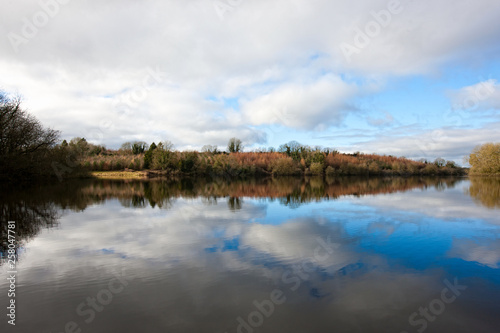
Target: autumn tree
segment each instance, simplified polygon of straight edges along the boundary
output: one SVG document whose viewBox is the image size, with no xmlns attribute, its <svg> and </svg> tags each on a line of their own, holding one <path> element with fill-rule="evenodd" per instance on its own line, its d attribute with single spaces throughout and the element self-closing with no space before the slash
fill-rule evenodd
<svg viewBox="0 0 500 333">
<path fill-rule="evenodd" d="M 471 166 L 470 174 L 500 175 L 500 143 L 487 143 L 482 145 L 476 146 L 472 152 L 466 160 Z"/>
</svg>

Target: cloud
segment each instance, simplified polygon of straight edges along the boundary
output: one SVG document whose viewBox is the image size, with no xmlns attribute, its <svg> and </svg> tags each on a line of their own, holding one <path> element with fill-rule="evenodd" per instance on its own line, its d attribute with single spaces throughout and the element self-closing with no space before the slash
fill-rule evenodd
<svg viewBox="0 0 500 333">
<path fill-rule="evenodd" d="M 361 42 L 359 52 L 350 57 L 344 57 L 344 65 L 356 71 L 401 74 L 420 74 L 426 72 L 433 72 L 442 65 L 451 62 L 459 63 L 464 61 L 481 62 L 488 56 L 498 50 L 498 46 L 491 44 L 498 35 L 498 30 L 493 31 L 489 24 L 498 29 L 500 23 L 494 18 L 500 4 L 493 0 L 476 3 L 464 0 L 456 1 L 448 0 L 434 2 L 406 1 L 399 1 L 400 5 L 396 14 L 390 14 L 389 2 L 385 1 L 366 3 L 353 15 L 346 14 L 347 20 L 351 20 L 350 24 L 343 26 L 342 42 L 356 46 L 356 39 Z M 381 18 L 382 12 L 390 15 L 389 19 Z M 365 42 L 360 35 L 365 34 Z M 477 52 L 483 50 L 483 55 Z"/>
<path fill-rule="evenodd" d="M 477 262 L 492 268 L 497 269 L 500 267 L 500 240 L 486 240 L 482 239 L 480 240 L 481 244 L 472 240 L 464 239 L 454 239 L 452 248 L 448 251 L 447 256 L 453 258 L 460 258 L 466 261 Z"/>
<path fill-rule="evenodd" d="M 266 300 L 273 289 L 283 290 L 287 299 L 287 315 L 277 315 L 267 324 L 275 332 L 285 327 L 292 331 L 304 323 L 300 316 L 306 315 L 324 331 L 339 326 L 344 332 L 355 326 L 367 331 L 378 326 L 385 332 L 406 322 L 409 315 L 423 304 L 428 304 L 445 285 L 441 283 L 449 272 L 437 267 L 432 258 L 418 248 L 422 240 L 432 239 L 436 245 L 430 250 L 439 254 L 442 247 L 447 248 L 450 229 L 438 221 L 422 218 L 422 214 L 447 219 L 450 224 L 470 223 L 469 217 L 482 218 L 478 211 L 488 213 L 493 221 L 497 220 L 493 210 L 457 210 L 466 200 L 453 200 L 453 196 L 464 196 L 463 189 L 458 188 L 445 193 L 412 191 L 405 192 L 397 202 L 394 196 L 383 195 L 346 198 L 337 204 L 329 202 L 321 210 L 332 218 L 317 218 L 317 208 L 302 210 L 305 216 L 273 225 L 259 224 L 254 218 L 274 221 L 274 203 L 248 199 L 236 215 L 224 205 L 207 205 L 200 199 L 177 198 L 167 210 L 149 207 L 132 209 L 124 207 L 115 199 L 107 200 L 105 204 L 88 207 L 84 213 L 68 212 L 61 219 L 59 228 L 45 230 L 25 245 L 22 257 L 23 281 L 28 299 L 25 319 L 30 331 L 52 331 L 74 319 L 83 324 L 82 318 L 75 317 L 75 309 L 88 297 L 96 297 L 117 274 L 129 279 L 125 291 L 114 295 L 115 299 L 93 325 L 107 327 L 121 323 L 123 331 L 137 324 L 136 317 L 146 313 L 158 314 L 158 303 L 166 310 L 147 321 L 148 332 L 161 325 L 194 332 L 199 324 L 214 331 L 237 327 L 239 316 L 247 317 L 256 301 Z M 492 241 L 479 245 L 467 241 L 455 240 L 447 256 L 480 262 L 493 268 L 498 268 L 498 242 Z M 475 309 L 477 303 L 465 308 L 453 307 L 443 326 L 447 327 Z M 325 240 L 330 236 L 334 252 L 319 251 L 321 259 L 313 259 L 318 248 L 318 238 Z M 483 234 L 485 228 L 460 227 L 452 233 Z M 400 255 L 401 240 L 409 242 L 410 254 Z M 151 300 L 136 310 L 127 305 L 141 303 L 145 299 Z M 381 234 L 373 230 L 395 230 L 394 234 Z M 469 279 L 458 277 L 460 284 L 470 285 Z M 369 207 L 386 208 L 385 215 Z M 233 245 L 233 249 L 222 248 L 227 241 Z M 356 213 L 356 219 L 348 219 L 350 212 Z M 122 316 L 125 303 L 128 316 Z M 303 308 L 303 303 L 318 304 Z M 59 315 L 55 317 L 49 314 L 55 310 Z M 475 328 L 478 322 L 466 323 Z M 422 263 L 430 265 L 422 271 Z M 417 214 L 399 213 L 408 210 Z M 483 279 L 489 272 L 480 272 Z"/>
<path fill-rule="evenodd" d="M 283 262 L 294 262 L 313 257 L 316 249 L 321 246 L 317 239 L 325 241 L 328 236 L 331 248 L 335 250 L 333 254 L 329 256 L 327 262 L 329 266 L 333 266 L 338 269 L 344 266 L 357 261 L 360 257 L 347 250 L 349 242 L 342 238 L 342 230 L 336 226 L 328 225 L 320 225 L 317 220 L 310 218 L 296 218 L 298 219 L 288 220 L 284 223 L 279 225 L 272 225 L 252 224 L 241 237 L 241 244 L 251 248 L 259 253 L 264 253 L 274 259 Z M 319 239 L 318 235 L 326 235 Z"/>
<path fill-rule="evenodd" d="M 394 123 L 394 118 L 390 113 L 386 111 L 383 117 L 379 118 L 368 117 L 368 123 L 373 126 L 378 127 L 382 127 L 389 126 Z"/>
<path fill-rule="evenodd" d="M 453 160 L 459 164 L 463 164 L 463 158 L 470 153 L 475 146 L 488 142 L 496 142 L 500 141 L 500 134 L 498 130 L 499 122 L 485 125 L 479 128 L 448 127 L 429 130 L 424 130 L 416 128 L 403 134 L 391 135 L 394 134 L 390 132 L 375 135 L 372 139 L 355 143 L 348 147 L 340 147 L 341 150 L 350 152 L 359 151 L 399 156 L 416 159 L 424 158 L 429 160 L 433 160 L 438 157 Z"/>
<path fill-rule="evenodd" d="M 448 186 L 444 195 L 442 191 L 444 188 L 427 189 L 424 195 L 421 191 L 408 191 L 396 196 L 366 196 L 362 198 L 356 198 L 355 203 L 361 205 L 368 206 L 376 208 L 375 214 L 378 216 L 392 216 L 398 221 L 410 222 L 418 225 L 424 221 L 433 220 L 437 219 L 448 223 L 455 223 L 462 218 L 467 222 L 471 220 L 479 219 L 483 222 L 491 226 L 500 226 L 495 210 L 488 210 L 474 202 L 470 197 L 464 194 L 470 185 L 470 182 L 461 182 L 459 184 Z M 370 221 L 373 228 L 382 221 Z M 393 231 L 386 226 L 386 232 L 389 233 Z"/>
<path fill-rule="evenodd" d="M 386 77 L 437 73 L 446 65 L 480 64 L 489 57 L 497 57 L 500 22 L 497 18 L 500 2 L 492 0 L 478 2 L 447 0 L 437 2 L 401 1 L 401 12 L 391 15 L 390 21 L 348 63 L 340 48 L 341 43 L 354 43 L 358 29 L 365 31 L 370 22 L 377 22 L 374 14 L 388 10 L 388 1 L 363 0 L 355 6 L 348 0 L 336 1 L 320 0 L 312 3 L 305 0 L 247 1 L 236 4 L 221 19 L 212 1 L 198 0 L 180 2 L 152 0 L 137 2 L 133 1 L 83 2 L 71 1 L 64 5 L 54 0 L 50 8 L 37 2 L 8 2 L 1 13 L 0 42 L 0 88 L 23 93 L 31 112 L 49 126 L 62 130 L 64 138 L 86 135 L 93 141 L 116 147 L 123 141 L 139 138 L 147 141 L 171 139 L 182 150 L 208 144 L 224 145 L 229 137 L 239 136 L 247 146 L 265 143 L 267 138 L 261 127 L 272 124 L 300 130 L 322 130 L 342 124 L 349 114 L 358 112 L 357 99 L 372 92 L 369 81 L 381 88 Z M 146 98 L 127 115 L 117 114 L 115 100 L 141 87 L 150 67 L 165 73 L 164 79 L 149 90 Z M 220 101 L 226 98 L 238 100 L 241 109 L 230 109 Z M 13 46 L 12 33 L 20 36 L 23 42 Z M 390 123 L 390 118 L 369 120 L 373 123 Z M 37 21 L 44 15 L 49 18 L 45 22 Z"/>
<path fill-rule="evenodd" d="M 494 79 L 488 79 L 490 80 L 483 81 L 476 84 L 464 87 L 460 89 L 448 92 L 452 108 L 456 110 L 475 111 L 481 111 L 493 109 L 497 110 L 500 109 L 500 84 Z"/>
<path fill-rule="evenodd" d="M 356 87 L 343 82 L 340 78 L 327 76 L 320 79 L 312 83 L 290 83 L 281 85 L 272 91 L 256 98 L 242 103 L 242 111 L 244 116 L 254 125 L 272 124 L 278 124 L 293 128 L 311 130 L 320 126 L 324 128 L 326 126 L 340 123 L 344 115 L 349 111 L 356 109 L 347 102 L 359 91 Z"/>
<path fill-rule="evenodd" d="M 57 68 L 53 71 L 45 70 L 31 75 L 29 67 L 20 64 L 9 68 L 7 63 L 0 61 L 0 67 L 5 68 L 4 74 L 12 79 L 9 86 L 12 93 L 21 93 L 24 97 L 24 106 L 44 123 L 62 131 L 62 136 L 65 140 L 75 136 L 83 137 L 92 142 L 105 144 L 111 147 L 119 147 L 122 142 L 133 140 L 156 141 L 171 140 L 179 148 L 200 147 L 207 143 L 226 146 L 228 138 L 237 136 L 246 144 L 263 143 L 266 139 L 265 132 L 242 123 L 238 115 L 218 111 L 223 109 L 222 105 L 206 100 L 197 92 L 184 87 L 179 87 L 170 80 L 167 73 L 152 67 L 123 71 L 116 73 L 95 69 L 87 73 L 78 72 L 73 73 Z M 42 84 L 43 80 L 51 84 Z M 158 76 L 157 81 L 152 76 Z"/>
<path fill-rule="evenodd" d="M 370 22 L 378 22 L 374 15 L 388 10 L 388 0 L 363 0 L 354 8 L 348 0 L 332 2 L 325 0 L 317 1 L 313 4 L 304 0 L 291 1 L 246 1 L 225 14 L 222 21 L 213 2 L 201 0 L 185 2 L 169 2 L 150 0 L 139 3 L 132 1 L 110 1 L 105 4 L 93 2 L 71 2 L 60 6 L 48 23 L 36 29 L 37 33 L 15 53 L 8 39 L 2 39 L 1 46 L 6 56 L 32 62 L 53 62 L 56 56 L 66 62 L 116 68 L 158 63 L 165 64 L 180 77 L 210 77 L 224 73 L 232 75 L 237 71 L 249 73 L 278 62 L 291 64 L 312 51 L 320 52 L 329 56 L 333 67 L 347 66 L 339 45 L 344 42 L 353 43 L 357 28 L 366 31 Z M 349 68 L 371 72 L 418 73 L 435 68 L 445 60 L 456 58 L 480 58 L 481 54 L 470 49 L 494 50 L 499 24 L 495 14 L 500 7 L 496 0 L 488 0 L 479 2 L 444 0 L 431 3 L 402 1 L 397 14 L 392 14 L 386 25 L 353 60 Z M 6 35 L 11 32 L 21 35 L 26 22 L 32 22 L 35 14 L 44 10 L 37 2 L 25 3 L 13 2 L 7 4 L 2 19 Z"/>
</svg>

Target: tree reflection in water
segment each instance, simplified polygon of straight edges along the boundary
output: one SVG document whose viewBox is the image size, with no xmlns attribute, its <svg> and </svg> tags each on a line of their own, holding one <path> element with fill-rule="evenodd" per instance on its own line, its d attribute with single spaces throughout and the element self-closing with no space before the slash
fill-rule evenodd
<svg viewBox="0 0 500 333">
<path fill-rule="evenodd" d="M 500 178 L 496 177 L 471 177 L 470 179 L 471 185 L 466 191 L 474 200 L 477 203 L 491 209 L 500 208 Z"/>
<path fill-rule="evenodd" d="M 50 228 L 56 226 L 61 213 L 67 210 L 79 212 L 85 210 L 88 206 L 116 198 L 123 207 L 144 208 L 148 206 L 155 208 L 170 209 L 177 198 L 200 198 L 205 205 L 217 204 L 218 200 L 227 201 L 228 209 L 233 211 L 241 209 L 244 203 L 242 197 L 274 199 L 286 206 L 293 208 L 309 202 L 323 200 L 332 200 L 345 195 L 360 196 L 409 191 L 417 188 L 424 189 L 433 187 L 437 189 L 452 188 L 462 178 L 424 178 L 420 177 L 400 178 L 314 178 L 276 178 L 239 180 L 215 179 L 147 180 L 121 181 L 117 180 L 77 180 L 49 185 L 38 185 L 26 190 L 5 189 L 0 196 L 1 234 L 0 254 L 3 265 L 8 247 L 7 221 L 16 221 L 16 231 L 17 249 L 34 237 L 44 228 Z M 499 207 L 499 191 L 500 185 L 498 179 L 476 178 L 471 180 L 470 195 L 489 208 Z"/>
<path fill-rule="evenodd" d="M 0 197 L 0 213 L 1 219 L 0 228 L 1 232 L 0 243 L 0 266 L 7 262 L 8 252 L 8 221 L 15 221 L 15 248 L 17 261 L 19 258 L 19 254 L 25 243 L 36 236 L 43 228 L 50 228 L 56 226 L 59 215 L 59 211 L 54 202 L 48 200 L 42 195 L 37 195 L 31 192 L 27 195 L 9 193 L 3 191 Z"/>
</svg>

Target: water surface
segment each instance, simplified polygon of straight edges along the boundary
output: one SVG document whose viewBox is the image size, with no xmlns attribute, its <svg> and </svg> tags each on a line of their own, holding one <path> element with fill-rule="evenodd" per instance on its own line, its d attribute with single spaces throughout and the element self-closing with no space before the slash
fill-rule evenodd
<svg viewBox="0 0 500 333">
<path fill-rule="evenodd" d="M 1 196 L 3 251 L 5 256 L 5 220 L 16 220 L 18 238 L 17 319 L 15 328 L 6 324 L 5 313 L 0 328 L 4 332 L 188 332 L 500 332 L 500 312 L 500 181 L 496 179 L 428 179 L 424 178 L 364 179 L 282 179 L 236 181 L 195 179 L 179 181 L 76 181 L 24 190 L 8 189 Z M 7 304 L 6 261 L 2 260 L 0 287 L 3 309 Z"/>
</svg>

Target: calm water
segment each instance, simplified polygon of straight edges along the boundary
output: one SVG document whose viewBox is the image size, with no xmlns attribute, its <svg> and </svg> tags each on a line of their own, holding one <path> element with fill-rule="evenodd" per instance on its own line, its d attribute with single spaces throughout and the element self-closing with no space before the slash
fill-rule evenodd
<svg viewBox="0 0 500 333">
<path fill-rule="evenodd" d="M 6 220 L 15 220 L 19 244 L 16 289 L 16 327 L 7 324 L 7 261 L 2 261 L 0 285 L 2 312 L 1 332 L 225 332 L 500 332 L 500 179 L 360 179 L 328 180 L 313 179 L 288 179 L 236 182 L 193 180 L 161 182 L 80 181 L 40 187 L 24 191 L 4 189 L 0 198 L 2 218 L 2 252 L 6 251 Z"/>
</svg>

